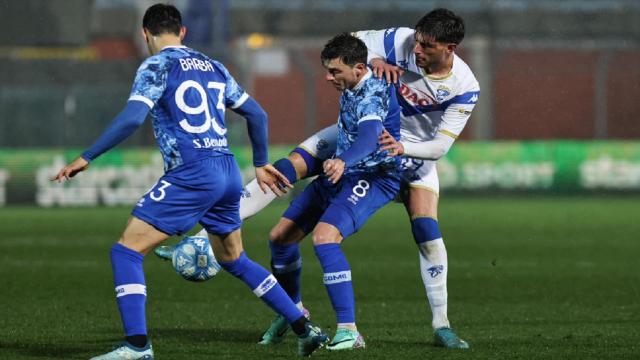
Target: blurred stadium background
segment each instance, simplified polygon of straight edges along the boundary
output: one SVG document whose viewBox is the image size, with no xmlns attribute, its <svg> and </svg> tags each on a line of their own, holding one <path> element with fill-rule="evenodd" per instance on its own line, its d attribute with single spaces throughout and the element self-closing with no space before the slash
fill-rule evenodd
<svg viewBox="0 0 640 360">
<path fill-rule="evenodd" d="M 270 140 L 275 147 L 272 159 L 310 134 L 336 120 L 338 93 L 324 82 L 318 52 L 326 40 L 337 32 L 413 25 L 428 9 L 444 5 L 460 13 L 467 21 L 467 34 L 459 53 L 472 67 L 482 87 L 481 99 L 460 139 L 440 168 L 443 190 L 480 189 L 590 191 L 609 190 L 640 191 L 640 121 L 640 2 L 633 0 L 534 1 L 516 0 L 492 1 L 385 1 L 221 0 L 217 1 L 174 1 L 182 11 L 189 31 L 185 43 L 227 63 L 238 80 L 263 105 L 270 115 Z M 61 164 L 63 155 L 69 157 L 91 144 L 126 102 L 135 71 L 147 52 L 139 34 L 141 15 L 153 1 L 111 0 L 0 1 L 0 205 L 22 204 L 57 205 L 129 205 L 155 178 L 161 168 L 149 122 L 118 150 L 94 164 L 103 172 L 83 175 L 74 185 L 49 184 L 43 177 Z M 230 135 L 242 166 L 248 165 L 244 124 L 229 114 Z M 133 179 L 130 167 L 141 167 L 151 174 Z M 85 189 L 68 198 L 64 190 L 66 185 Z"/>
<path fill-rule="evenodd" d="M 450 256 L 450 318 L 473 347 L 472 358 L 566 359 L 639 358 L 640 242 L 640 28 L 640 0 L 358 0 L 175 0 L 188 31 L 185 43 L 222 61 L 269 113 L 272 162 L 307 136 L 336 120 L 338 93 L 324 81 L 318 53 L 325 42 L 338 32 L 414 25 L 426 11 L 443 5 L 465 18 L 468 31 L 459 52 L 481 83 L 481 99 L 460 139 L 439 163 L 442 202 L 439 214 Z M 138 0 L 0 0 L 0 284 L 4 291 L 0 301 L 0 359 L 85 358 L 106 348 L 121 333 L 112 296 L 107 249 L 124 226 L 130 208 L 163 171 L 149 121 L 130 139 L 93 163 L 91 170 L 64 184 L 51 183 L 47 178 L 91 143 L 125 104 L 136 69 L 148 53 L 139 34 L 143 11 L 157 1 Z M 347 355 L 352 358 L 469 358 L 462 354 L 444 353 L 428 347 L 428 317 L 409 225 L 400 205 L 390 205 L 359 233 L 347 249 L 357 280 L 358 313 L 372 347 L 363 354 Z M 287 358 L 291 349 L 263 351 L 250 345 L 271 318 L 262 306 L 225 274 L 205 286 L 219 296 L 221 285 L 232 295 L 210 299 L 225 312 L 211 312 L 212 320 L 200 315 L 212 310 L 197 286 L 176 280 L 168 267 L 155 259 L 146 262 L 153 311 L 150 321 L 158 353 L 172 359 L 191 359 L 203 353 L 222 358 Z M 246 223 L 247 247 L 259 262 L 269 264 L 265 235 L 283 209 L 283 202 Z M 243 120 L 228 112 L 229 141 L 246 175 L 251 176 L 251 156 Z M 323 287 L 310 287 L 309 303 L 316 308 L 320 323 L 332 324 Z M 305 283 L 317 282 L 318 267 L 308 246 L 302 251 L 310 266 Z M 175 315 L 187 305 L 192 313 Z M 390 283 L 398 285 L 391 292 L 383 286 Z"/>
</svg>

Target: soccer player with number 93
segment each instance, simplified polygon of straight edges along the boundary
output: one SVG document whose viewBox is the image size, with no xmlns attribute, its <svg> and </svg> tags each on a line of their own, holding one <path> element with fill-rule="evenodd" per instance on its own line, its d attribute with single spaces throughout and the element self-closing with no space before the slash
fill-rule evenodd
<svg viewBox="0 0 640 360">
<path fill-rule="evenodd" d="M 182 25 L 180 12 L 172 5 L 157 4 L 148 8 L 143 18 L 143 34 L 151 54 L 138 69 L 131 94 L 124 109 L 94 144 L 51 179 L 57 181 L 66 180 L 87 169 L 90 162 L 128 137 L 143 123 L 148 113 L 152 116 L 154 133 L 164 160 L 165 173 L 134 207 L 131 218 L 118 242 L 112 247 L 110 253 L 117 301 L 127 340 L 108 353 L 94 358 L 98 360 L 127 359 L 153 359 L 153 352 L 148 340 L 145 313 L 146 287 L 142 264 L 145 255 L 170 236 L 187 232 L 198 222 L 207 230 L 217 261 L 228 272 L 248 285 L 254 293 L 276 312 L 284 317 L 298 336 L 298 354 L 307 356 L 326 342 L 327 336 L 307 320 L 270 273 L 245 255 L 240 234 L 239 204 L 242 188 L 240 171 L 227 145 L 224 111 L 228 107 L 246 118 L 253 151 L 253 161 L 262 191 L 270 189 L 278 194 L 284 191 L 279 184 L 290 185 L 287 179 L 268 162 L 267 145 L 267 116 L 263 109 L 241 88 L 223 65 L 199 52 L 182 45 L 186 30 Z"/>
</svg>

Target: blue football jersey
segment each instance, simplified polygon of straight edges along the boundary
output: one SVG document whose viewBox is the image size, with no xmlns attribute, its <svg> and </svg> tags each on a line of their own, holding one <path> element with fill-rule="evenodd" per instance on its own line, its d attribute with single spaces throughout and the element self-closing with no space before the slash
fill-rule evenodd
<svg viewBox="0 0 640 360">
<path fill-rule="evenodd" d="M 384 128 L 398 141 L 400 137 L 400 111 L 394 86 L 387 84 L 386 80 L 375 78 L 369 68 L 368 73 L 364 76 L 355 88 L 344 90 L 340 98 L 340 109 L 338 127 L 336 157 L 347 150 L 357 139 L 358 125 L 361 121 L 382 121 Z M 345 174 L 359 172 L 396 171 L 399 164 L 399 157 L 387 157 L 387 151 L 381 151 L 378 143 L 376 151 L 366 157 L 355 164 L 345 169 Z"/>
<path fill-rule="evenodd" d="M 184 164 L 210 157 L 231 154 L 227 142 L 224 116 L 226 107 L 238 108 L 250 97 L 238 84 L 222 64 L 197 51 L 184 46 L 166 47 L 159 53 L 146 59 L 138 69 L 129 100 L 141 101 L 150 106 L 154 135 L 162 153 L 166 172 Z"/>
</svg>

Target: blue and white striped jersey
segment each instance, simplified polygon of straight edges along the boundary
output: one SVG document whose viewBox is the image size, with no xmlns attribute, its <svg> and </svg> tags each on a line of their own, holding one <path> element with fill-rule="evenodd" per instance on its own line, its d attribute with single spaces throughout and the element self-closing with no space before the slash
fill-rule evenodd
<svg viewBox="0 0 640 360">
<path fill-rule="evenodd" d="M 340 110 L 338 123 L 336 156 L 342 155 L 357 139 L 358 129 L 358 124 L 363 121 L 381 121 L 384 128 L 395 138 L 399 140 L 400 126 L 400 110 L 397 100 L 395 86 L 387 84 L 385 79 L 378 79 L 372 76 L 370 68 L 367 73 L 353 89 L 343 91 L 340 100 Z M 345 170 L 345 174 L 360 172 L 375 172 L 380 170 L 395 171 L 399 164 L 397 157 L 388 157 L 386 151 L 381 151 L 378 143 L 376 151 Z"/>
<path fill-rule="evenodd" d="M 402 108 L 401 123 L 401 140 L 415 143 L 432 140 L 438 132 L 456 139 L 465 126 L 478 99 L 480 90 L 478 82 L 469 67 L 462 59 L 455 55 L 452 69 L 448 76 L 441 78 L 435 78 L 425 74 L 423 70 L 416 65 L 413 49 L 414 45 L 414 30 L 409 28 L 392 28 L 384 30 L 360 31 L 353 34 L 364 41 L 368 48 L 369 61 L 373 58 L 381 58 L 406 70 L 400 78 L 398 92 L 398 100 Z"/>
<path fill-rule="evenodd" d="M 130 96 L 129 101 L 142 101 L 151 108 L 152 123 L 155 136 L 164 160 L 165 172 L 181 165 L 209 157 L 231 154 L 227 144 L 224 114 L 227 107 L 236 108 L 242 105 L 250 96 L 241 88 L 223 65 L 199 52 L 184 46 L 166 47 L 159 53 L 146 59 L 138 69 Z"/>
</svg>

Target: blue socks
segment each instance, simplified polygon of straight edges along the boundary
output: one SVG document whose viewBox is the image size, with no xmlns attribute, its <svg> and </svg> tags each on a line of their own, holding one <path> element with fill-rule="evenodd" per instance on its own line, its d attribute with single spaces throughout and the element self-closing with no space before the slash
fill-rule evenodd
<svg viewBox="0 0 640 360">
<path fill-rule="evenodd" d="M 272 274 L 262 267 L 248 258 L 243 251 L 239 258 L 230 262 L 219 262 L 224 269 L 235 277 L 241 280 L 251 288 L 253 293 L 279 314 L 283 315 L 289 323 L 293 323 L 303 317 L 302 313 L 291 300 Z"/>
<path fill-rule="evenodd" d="M 146 285 L 142 266 L 144 255 L 117 243 L 112 246 L 110 253 L 117 301 L 126 336 L 143 335 L 147 334 L 145 310 L 146 296 Z"/>
<path fill-rule="evenodd" d="M 297 304 L 301 301 L 300 288 L 300 278 L 302 265 L 302 261 L 298 245 L 297 243 L 289 245 L 280 245 L 269 241 L 272 256 L 271 265 L 273 273 L 276 278 L 293 302 Z"/>
<path fill-rule="evenodd" d="M 414 239 L 417 244 L 421 244 L 425 242 L 442 238 L 437 220 L 429 217 L 419 217 L 411 220 L 412 231 Z"/>
<path fill-rule="evenodd" d="M 314 247 L 317 256 L 323 269 L 323 280 L 327 290 L 337 317 L 337 323 L 355 323 L 355 309 L 354 296 L 351 278 L 351 270 L 346 258 L 341 250 L 340 245 L 332 243 L 330 244 L 322 244 Z"/>
</svg>

